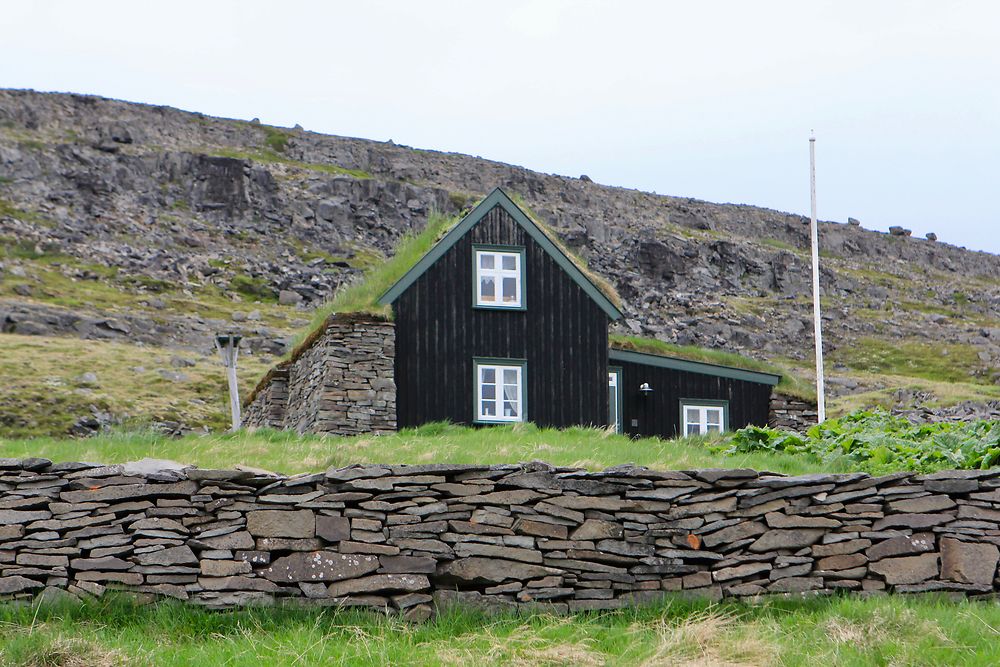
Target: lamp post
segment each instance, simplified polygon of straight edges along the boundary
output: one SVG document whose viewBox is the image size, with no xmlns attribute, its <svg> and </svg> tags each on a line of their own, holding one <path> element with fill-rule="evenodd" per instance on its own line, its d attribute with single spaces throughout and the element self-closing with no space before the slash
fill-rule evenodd
<svg viewBox="0 0 1000 667">
<path fill-rule="evenodd" d="M 215 339 L 216 345 L 227 373 L 232 423 L 232 431 L 239 430 L 242 421 L 236 370 L 236 366 L 239 346 L 242 336 L 230 333 L 217 335 Z"/>
</svg>

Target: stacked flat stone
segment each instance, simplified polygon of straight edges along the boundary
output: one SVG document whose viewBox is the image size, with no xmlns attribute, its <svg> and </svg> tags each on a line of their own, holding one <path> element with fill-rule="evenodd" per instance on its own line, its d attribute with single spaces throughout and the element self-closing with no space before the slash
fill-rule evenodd
<svg viewBox="0 0 1000 667">
<path fill-rule="evenodd" d="M 782 394 L 774 394 L 770 400 L 768 425 L 774 428 L 799 432 L 803 433 L 811 427 L 816 424 L 818 415 L 816 402 L 809 402 Z"/>
<path fill-rule="evenodd" d="M 255 470 L 207 470 L 154 461 L 111 466 L 83 463 L 53 464 L 45 459 L 0 459 L 0 595 L 17 598 L 98 596 L 111 587 L 147 596 L 169 596 L 213 607 L 282 602 L 395 610 L 414 620 L 428 618 L 436 605 L 467 604 L 497 610 L 539 606 L 555 612 L 614 608 L 653 601 L 672 591 L 710 597 L 829 593 L 835 591 L 882 592 L 953 591 L 971 596 L 995 592 L 1000 539 L 1000 470 L 952 471 L 923 475 L 900 473 L 876 478 L 863 474 L 821 474 L 787 477 L 747 470 L 656 471 L 628 465 L 594 473 L 537 462 L 513 465 L 363 465 L 287 477 Z"/>
<path fill-rule="evenodd" d="M 244 426 L 294 430 L 300 433 L 318 433 L 344 435 L 391 433 L 396 430 L 396 389 L 394 377 L 395 330 L 393 323 L 382 317 L 360 313 L 332 314 L 316 336 L 295 352 L 290 360 L 271 371 L 248 399 L 244 414 Z"/>
</svg>

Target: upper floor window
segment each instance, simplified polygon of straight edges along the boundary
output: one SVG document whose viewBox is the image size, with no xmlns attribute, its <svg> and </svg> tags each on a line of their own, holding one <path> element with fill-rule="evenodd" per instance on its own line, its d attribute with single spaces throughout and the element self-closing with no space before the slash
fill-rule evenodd
<svg viewBox="0 0 1000 667">
<path fill-rule="evenodd" d="M 524 248 L 509 246 L 474 246 L 475 272 L 475 284 L 474 289 L 475 303 L 476 307 L 497 308 L 524 309 L 525 304 L 524 293 Z"/>
</svg>

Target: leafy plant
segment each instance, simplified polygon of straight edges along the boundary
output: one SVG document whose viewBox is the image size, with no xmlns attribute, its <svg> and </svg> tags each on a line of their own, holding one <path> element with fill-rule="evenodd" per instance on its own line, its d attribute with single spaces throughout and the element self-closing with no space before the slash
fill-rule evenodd
<svg viewBox="0 0 1000 667">
<path fill-rule="evenodd" d="M 838 419 L 829 420 L 809 429 L 805 436 L 766 427 L 749 427 L 736 431 L 728 442 L 713 446 L 713 451 L 727 455 L 746 453 L 792 454 L 805 456 L 823 464 L 876 473 L 903 470 L 926 472 L 943 469 L 983 469 L 1000 465 L 1000 421 L 946 422 L 931 424 L 912 424 L 905 419 L 882 411 L 859 411 Z"/>
</svg>

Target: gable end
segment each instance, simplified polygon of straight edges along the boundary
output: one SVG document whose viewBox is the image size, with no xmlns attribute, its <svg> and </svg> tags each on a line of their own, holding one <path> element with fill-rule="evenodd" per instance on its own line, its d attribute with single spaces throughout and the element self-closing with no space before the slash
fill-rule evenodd
<svg viewBox="0 0 1000 667">
<path fill-rule="evenodd" d="M 563 270 L 606 313 L 611 320 L 619 320 L 623 315 L 621 311 L 574 263 L 500 188 L 496 188 L 459 223 L 451 230 L 384 294 L 379 298 L 378 303 L 382 305 L 390 305 L 417 280 L 424 272 L 447 252 L 461 238 L 491 210 L 497 206 L 502 207 L 515 221 Z"/>
</svg>

